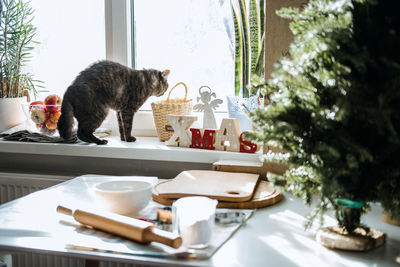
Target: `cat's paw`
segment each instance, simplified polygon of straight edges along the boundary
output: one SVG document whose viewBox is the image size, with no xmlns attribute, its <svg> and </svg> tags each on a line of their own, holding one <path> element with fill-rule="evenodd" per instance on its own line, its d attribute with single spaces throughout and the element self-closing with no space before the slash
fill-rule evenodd
<svg viewBox="0 0 400 267">
<path fill-rule="evenodd" d="M 103 139 L 98 139 L 100 140 L 95 143 L 99 145 L 104 145 L 108 143 L 108 141 Z"/>
<path fill-rule="evenodd" d="M 131 136 L 127 138 L 126 142 L 135 142 L 136 140 L 136 138 L 132 136 Z"/>
</svg>

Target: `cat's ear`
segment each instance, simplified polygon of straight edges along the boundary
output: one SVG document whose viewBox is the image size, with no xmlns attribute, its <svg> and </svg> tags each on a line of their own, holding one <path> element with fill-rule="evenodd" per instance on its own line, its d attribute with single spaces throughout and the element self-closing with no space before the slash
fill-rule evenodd
<svg viewBox="0 0 400 267">
<path fill-rule="evenodd" d="M 169 74 L 170 74 L 170 70 L 165 70 L 161 73 L 163 78 L 166 79 L 167 79 Z"/>
</svg>

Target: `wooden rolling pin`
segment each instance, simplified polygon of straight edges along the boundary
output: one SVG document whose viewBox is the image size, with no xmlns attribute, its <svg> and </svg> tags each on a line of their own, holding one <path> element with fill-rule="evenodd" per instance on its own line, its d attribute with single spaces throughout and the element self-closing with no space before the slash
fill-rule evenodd
<svg viewBox="0 0 400 267">
<path fill-rule="evenodd" d="M 88 226 L 114 234 L 143 243 L 158 242 L 174 248 L 179 248 L 182 243 L 181 237 L 177 234 L 162 230 L 155 227 L 152 223 L 137 219 L 112 213 L 98 212 L 92 212 L 78 209 L 74 210 L 61 206 L 57 206 L 57 212 L 68 215 L 73 216 L 75 220 L 84 225 Z"/>
</svg>

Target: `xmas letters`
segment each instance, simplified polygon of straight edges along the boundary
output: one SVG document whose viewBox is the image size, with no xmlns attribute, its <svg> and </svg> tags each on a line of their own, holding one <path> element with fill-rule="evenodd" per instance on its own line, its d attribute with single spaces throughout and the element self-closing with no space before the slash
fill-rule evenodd
<svg viewBox="0 0 400 267">
<path fill-rule="evenodd" d="M 260 146 L 243 138 L 243 133 L 240 132 L 237 119 L 229 118 L 224 118 L 221 123 L 219 130 L 190 128 L 194 121 L 197 120 L 197 116 L 187 115 L 167 115 L 167 119 L 171 124 L 171 125 L 174 130 L 174 134 L 166 143 L 166 145 L 172 146 L 196 148 L 199 149 L 218 150 L 227 151 L 249 153 L 254 153 L 259 150 Z"/>
</svg>

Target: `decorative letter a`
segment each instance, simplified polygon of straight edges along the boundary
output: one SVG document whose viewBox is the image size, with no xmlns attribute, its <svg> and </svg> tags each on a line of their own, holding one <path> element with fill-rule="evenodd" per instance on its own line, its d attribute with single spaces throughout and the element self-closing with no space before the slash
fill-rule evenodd
<svg viewBox="0 0 400 267">
<path fill-rule="evenodd" d="M 238 152 L 240 151 L 240 147 L 239 138 L 240 132 L 238 123 L 237 119 L 233 118 L 224 118 L 222 121 L 220 128 L 216 136 L 215 147 L 218 150 L 224 150 L 229 151 Z"/>
</svg>

